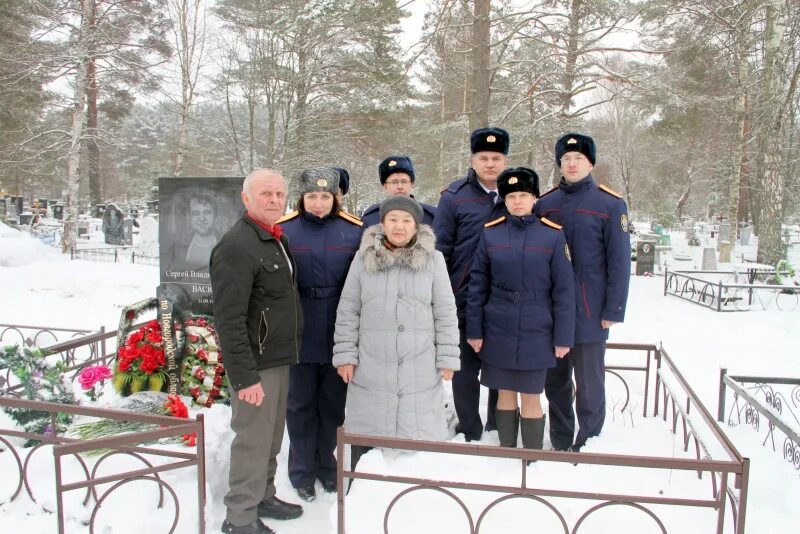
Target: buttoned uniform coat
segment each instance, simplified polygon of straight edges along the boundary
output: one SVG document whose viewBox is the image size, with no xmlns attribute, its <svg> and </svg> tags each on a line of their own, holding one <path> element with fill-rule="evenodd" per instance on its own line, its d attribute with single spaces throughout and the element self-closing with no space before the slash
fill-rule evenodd
<svg viewBox="0 0 800 534">
<path fill-rule="evenodd" d="M 535 205 L 535 215 L 545 217 L 562 226 L 572 255 L 572 264 L 576 280 L 576 322 L 575 343 L 593 343 L 605 341 L 610 331 L 601 327 L 601 320 L 620 322 L 624 320 L 631 268 L 627 208 L 624 201 L 610 190 L 597 186 L 591 174 L 572 185 L 562 179 L 557 187 L 542 195 Z"/>
<path fill-rule="evenodd" d="M 348 270 L 360 244 L 362 229 L 355 217 L 335 214 L 321 218 L 307 212 L 290 214 L 278 223 L 289 238 L 291 252 L 297 264 L 298 288 L 302 305 L 304 323 L 313 327 L 305 330 L 302 340 L 299 362 L 304 363 L 331 363 L 336 312 L 339 298 Z"/>
<path fill-rule="evenodd" d="M 414 245 L 389 251 L 381 242 L 380 226 L 375 225 L 364 232 L 360 248 L 350 268 L 337 311 L 333 365 L 339 367 L 348 364 L 356 365 L 354 376 L 348 386 L 345 425 L 347 432 L 382 436 L 434 440 L 446 439 L 446 431 L 442 379 L 438 369 L 459 369 L 459 337 L 454 299 L 448 278 L 444 258 L 434 247 L 434 234 L 429 226 L 420 224 Z"/>
<path fill-rule="evenodd" d="M 433 228 L 437 238 L 436 247 L 443 255 L 446 261 L 453 291 L 458 309 L 459 317 L 463 322 L 466 311 L 467 295 L 470 268 L 485 224 L 507 213 L 504 202 L 495 202 L 495 198 L 483 189 L 474 170 L 470 168 L 466 177 L 455 181 L 442 190 Z"/>
<path fill-rule="evenodd" d="M 471 269 L 468 295 L 466 333 L 469 339 L 483 339 L 483 346 L 479 355 L 484 362 L 494 367 L 509 370 L 532 370 L 549 368 L 555 366 L 554 346 L 572 347 L 575 327 L 575 286 L 569 251 L 562 231 L 531 215 L 522 217 L 508 216 L 484 229 Z"/>
<path fill-rule="evenodd" d="M 364 223 L 365 228 L 380 223 L 380 204 L 378 203 L 367 208 L 363 213 L 361 218 Z M 419 203 L 423 210 L 423 217 L 421 223 L 431 226 L 433 225 L 437 211 L 437 207 L 427 204 Z M 410 198 L 415 198 L 412 194 Z"/>
</svg>

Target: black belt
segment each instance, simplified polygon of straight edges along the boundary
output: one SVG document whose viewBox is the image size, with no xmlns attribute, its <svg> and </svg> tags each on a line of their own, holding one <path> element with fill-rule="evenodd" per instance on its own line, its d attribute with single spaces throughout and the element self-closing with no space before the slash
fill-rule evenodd
<svg viewBox="0 0 800 534">
<path fill-rule="evenodd" d="M 300 287 L 299 292 L 301 297 L 311 299 L 324 299 L 339 296 L 342 290 L 338 287 Z"/>
<path fill-rule="evenodd" d="M 514 303 L 527 302 L 550 299 L 550 291 L 541 290 L 537 291 L 508 291 L 495 287 L 491 288 L 492 295 Z"/>
</svg>

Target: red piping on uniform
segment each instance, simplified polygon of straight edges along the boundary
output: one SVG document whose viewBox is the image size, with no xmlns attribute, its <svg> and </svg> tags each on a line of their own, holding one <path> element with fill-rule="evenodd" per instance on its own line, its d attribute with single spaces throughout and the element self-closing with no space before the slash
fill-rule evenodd
<svg viewBox="0 0 800 534">
<path fill-rule="evenodd" d="M 456 291 L 460 290 L 463 285 L 465 279 L 469 269 L 470 265 L 471 264 L 467 264 L 464 269 L 464 271 L 460 280 L 457 286 L 454 291 Z"/>
<path fill-rule="evenodd" d="M 530 246 L 526 245 L 525 247 L 524 245 L 524 250 L 534 250 L 546 252 L 552 254 L 553 251 L 552 248 L 541 247 L 535 246 Z"/>
<path fill-rule="evenodd" d="M 605 213 L 598 212 L 590 210 L 578 209 L 576 209 L 575 212 L 585 213 L 593 215 L 596 215 L 605 218 L 609 218 L 609 215 Z"/>
<path fill-rule="evenodd" d="M 510 249 L 512 245 L 505 244 L 501 244 L 503 245 L 494 245 L 487 247 L 487 251 L 499 249 Z"/>
<path fill-rule="evenodd" d="M 587 316 L 587 318 L 591 319 L 591 314 L 590 310 L 586 293 L 586 289 L 585 282 L 582 282 L 581 287 L 582 285 L 582 295 L 586 312 Z"/>
</svg>

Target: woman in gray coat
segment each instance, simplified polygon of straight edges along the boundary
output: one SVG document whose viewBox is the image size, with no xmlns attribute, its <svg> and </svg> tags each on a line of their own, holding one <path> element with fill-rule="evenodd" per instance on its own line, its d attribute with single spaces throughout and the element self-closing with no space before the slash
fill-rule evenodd
<svg viewBox="0 0 800 534">
<path fill-rule="evenodd" d="M 345 428 L 349 433 L 431 440 L 446 439 L 442 378 L 449 381 L 460 367 L 456 307 L 443 255 L 434 248 L 435 241 L 432 228 L 420 224 L 423 214 L 421 206 L 413 199 L 401 195 L 385 199 L 380 208 L 381 224 L 370 227 L 363 235 L 360 248 L 351 265 L 338 306 L 334 337 L 333 364 L 348 387 L 346 406 Z M 353 451 L 354 460 L 361 455 Z"/>
</svg>

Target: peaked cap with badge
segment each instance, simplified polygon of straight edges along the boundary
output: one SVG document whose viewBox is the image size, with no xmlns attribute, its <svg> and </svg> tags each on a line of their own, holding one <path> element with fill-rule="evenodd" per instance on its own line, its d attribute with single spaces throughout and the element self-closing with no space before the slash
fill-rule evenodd
<svg viewBox="0 0 800 534">
<path fill-rule="evenodd" d="M 303 170 L 299 176 L 299 191 L 300 195 L 312 192 L 328 192 L 334 195 L 338 192 L 340 176 L 337 170 L 331 167 L 313 168 Z"/>
<path fill-rule="evenodd" d="M 532 169 L 524 167 L 508 168 L 499 175 L 497 182 L 498 193 L 501 198 L 505 198 L 508 193 L 521 191 L 530 193 L 539 198 L 539 178 L 537 173 Z"/>
<path fill-rule="evenodd" d="M 555 147 L 555 156 L 556 164 L 560 166 L 563 155 L 568 152 L 578 152 L 586 156 L 593 166 L 596 160 L 596 147 L 594 141 L 591 137 L 577 133 L 567 133 L 557 140 Z"/>
<path fill-rule="evenodd" d="M 510 146 L 510 136 L 506 129 L 490 127 L 480 128 L 473 131 L 470 137 L 470 146 L 472 154 L 485 151 L 494 152 L 500 152 L 507 156 Z"/>
<path fill-rule="evenodd" d="M 409 176 L 413 184 L 415 181 L 415 174 L 413 164 L 411 160 L 408 156 L 390 156 L 380 163 L 378 168 L 380 181 L 381 185 L 384 185 L 388 178 L 395 173 L 405 173 Z"/>
</svg>

